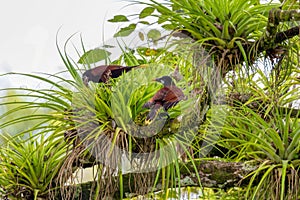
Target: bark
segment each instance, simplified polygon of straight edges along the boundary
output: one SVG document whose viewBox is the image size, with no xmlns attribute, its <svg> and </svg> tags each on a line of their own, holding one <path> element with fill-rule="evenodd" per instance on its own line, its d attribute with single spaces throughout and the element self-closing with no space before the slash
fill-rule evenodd
<svg viewBox="0 0 300 200">
<path fill-rule="evenodd" d="M 299 21 L 300 19 L 300 11 L 298 10 L 290 10 L 272 9 L 269 13 L 268 22 L 265 34 L 263 35 L 262 39 L 258 40 L 259 45 L 258 46 L 258 52 L 262 52 L 269 49 L 274 49 L 280 44 L 284 41 L 299 35 L 300 26 L 296 26 L 284 31 L 278 32 L 278 25 L 282 22 L 288 22 Z"/>
<path fill-rule="evenodd" d="M 298 35 L 299 37 L 300 35 L 300 26 L 296 26 L 296 27 L 291 28 L 285 31 L 277 33 L 275 36 L 275 38 L 274 42 L 277 44 L 282 42 L 293 37 Z"/>
<path fill-rule="evenodd" d="M 300 10 L 289 10 L 273 9 L 269 12 L 268 23 L 265 32 L 261 38 L 254 42 L 243 43 L 243 48 L 248 56 L 248 64 L 251 65 L 257 58 L 261 53 L 266 52 L 266 55 L 270 57 L 271 61 L 275 58 L 283 58 L 286 54 L 287 50 L 283 42 L 296 36 L 300 36 L 300 26 L 296 26 L 283 31 L 279 31 L 278 28 L 281 22 L 294 22 L 300 20 Z M 237 51 L 237 60 L 241 63 L 245 61 L 245 59 L 242 55 L 243 52 Z M 257 51 L 253 51 L 254 48 Z M 235 69 L 233 67 L 229 69 Z"/>
</svg>

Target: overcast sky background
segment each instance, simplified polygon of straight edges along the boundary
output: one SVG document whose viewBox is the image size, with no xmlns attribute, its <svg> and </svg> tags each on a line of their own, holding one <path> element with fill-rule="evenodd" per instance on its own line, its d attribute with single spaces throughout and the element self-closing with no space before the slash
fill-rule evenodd
<svg viewBox="0 0 300 200">
<path fill-rule="evenodd" d="M 126 15 L 139 12 L 142 8 L 137 6 L 123 7 L 129 4 L 129 1 L 111 0 L 53 0 L 49 1 L 39 0 L 10 0 L 1 3 L 0 22 L 1 26 L 0 39 L 0 74 L 11 72 L 20 72 L 33 73 L 38 72 L 55 73 L 64 70 L 65 68 L 56 48 L 56 34 L 59 29 L 58 40 L 62 48 L 65 41 L 74 33 L 78 33 L 71 41 L 76 47 L 80 48 L 80 33 L 82 36 L 86 49 L 91 49 L 100 46 L 103 41 L 110 40 L 120 24 L 110 23 L 106 21 L 117 14 L 122 14 Z M 0 89 L 8 87 L 32 87 L 34 83 L 30 80 L 10 76 L 6 77 L 0 76 Z"/>
</svg>

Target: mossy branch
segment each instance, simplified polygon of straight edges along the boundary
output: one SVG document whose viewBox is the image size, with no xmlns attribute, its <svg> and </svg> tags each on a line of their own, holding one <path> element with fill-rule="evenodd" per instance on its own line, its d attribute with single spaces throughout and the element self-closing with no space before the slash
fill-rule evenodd
<svg viewBox="0 0 300 200">
<path fill-rule="evenodd" d="M 249 180 L 244 178 L 250 173 L 252 172 L 257 168 L 254 166 L 250 166 L 244 163 L 240 162 L 233 162 L 212 160 L 208 161 L 199 160 L 195 160 L 189 162 L 180 164 L 181 176 L 180 183 L 181 187 L 191 186 L 195 186 L 226 189 L 238 186 L 240 187 L 244 186 L 248 184 Z M 135 183 L 133 179 L 137 174 L 129 173 L 123 175 L 123 193 L 135 193 L 139 188 Z M 68 186 L 74 188 L 70 190 L 79 193 L 83 196 L 89 196 L 91 193 L 91 188 L 95 185 L 95 181 L 85 183 L 74 186 Z M 161 185 L 157 185 L 153 191 L 158 191 L 162 189 Z M 119 191 L 114 191 L 114 194 L 110 194 L 116 198 L 119 198 L 115 195 L 119 195 Z M 201 184 L 197 179 L 196 173 L 198 173 L 201 179 Z M 162 182 L 162 178 L 160 175 L 158 182 Z M 107 179 L 112 179 L 112 177 L 107 177 Z M 100 181 L 106 182 L 104 179 Z M 153 188 L 149 188 L 150 192 Z M 194 165 L 196 166 L 196 172 Z"/>
<path fill-rule="evenodd" d="M 268 22 L 265 34 L 264 34 L 262 42 L 260 44 L 260 49 L 268 49 L 274 47 L 275 45 L 280 43 L 295 36 L 300 35 L 300 26 L 296 26 L 284 31 L 280 32 L 278 32 L 278 26 L 280 22 L 299 21 L 300 19 L 300 10 L 291 10 L 272 9 L 269 13 Z"/>
</svg>

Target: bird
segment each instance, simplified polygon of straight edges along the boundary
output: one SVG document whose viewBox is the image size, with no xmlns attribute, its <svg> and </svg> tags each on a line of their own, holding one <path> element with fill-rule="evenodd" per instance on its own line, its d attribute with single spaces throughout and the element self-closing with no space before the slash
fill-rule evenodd
<svg viewBox="0 0 300 200">
<path fill-rule="evenodd" d="M 96 67 L 85 71 L 82 76 L 83 83 L 87 86 L 90 80 L 91 81 L 97 83 L 102 83 L 100 82 L 106 83 L 108 82 L 110 78 L 116 78 L 122 75 L 123 72 L 127 72 L 137 67 L 144 67 L 144 65 L 129 66 L 113 65 L 101 65 Z"/>
<path fill-rule="evenodd" d="M 170 108 L 175 106 L 178 102 L 186 98 L 185 97 L 185 96 L 181 89 L 177 87 L 170 76 L 163 76 L 154 80 L 156 81 L 163 84 L 165 86 L 164 87 L 157 91 L 151 99 L 142 106 L 145 108 L 149 108 L 150 110 L 146 118 L 145 124 L 150 124 L 151 122 L 156 116 L 158 112 L 161 107 L 166 111 Z"/>
</svg>

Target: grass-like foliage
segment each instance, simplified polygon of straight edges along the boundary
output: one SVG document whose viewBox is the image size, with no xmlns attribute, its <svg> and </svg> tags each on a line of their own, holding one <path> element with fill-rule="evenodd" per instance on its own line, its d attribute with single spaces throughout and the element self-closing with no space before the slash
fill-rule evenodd
<svg viewBox="0 0 300 200">
<path fill-rule="evenodd" d="M 249 162 L 260 166 L 247 176 L 250 180 L 248 189 L 245 197 L 253 199 L 260 198 L 283 199 L 296 198 L 299 185 L 299 178 L 298 174 L 299 166 L 299 146 L 300 128 L 298 115 L 292 117 L 292 112 L 287 109 L 279 110 L 275 109 L 268 114 L 268 120 L 261 114 L 257 113 L 246 107 L 242 107 L 241 109 L 232 111 L 227 117 L 223 130 L 223 140 L 218 143 L 229 149 L 228 155 L 234 156 L 236 160 Z"/>
<path fill-rule="evenodd" d="M 1 135 L 1 145 L 0 152 L 1 168 L 0 172 L 1 180 L 1 195 L 11 198 L 22 199 L 36 199 L 42 197 L 50 197 L 58 187 L 58 175 L 65 158 L 69 154 L 68 147 L 70 145 L 64 142 L 64 134 L 70 126 L 64 112 L 70 109 L 73 93 L 72 88 L 79 87 L 83 82 L 67 79 L 59 74 L 37 74 L 9 73 L 0 76 L 13 76 L 24 77 L 40 83 L 40 88 L 36 89 L 30 88 L 7 88 L 1 89 L 1 100 L 0 104 L 1 108 L 1 121 L 0 125 Z M 71 61 L 66 58 L 65 64 L 69 66 L 68 70 L 74 78 L 78 77 L 78 70 L 71 66 Z"/>
<path fill-rule="evenodd" d="M 1 148 L 0 154 L 1 158 L 0 169 L 0 184 L 2 188 L 3 195 L 9 198 L 24 199 L 33 199 L 35 200 L 39 197 L 50 197 L 51 191 L 56 189 L 56 179 L 61 166 L 66 155 L 66 145 L 62 139 L 62 135 L 54 134 L 47 136 L 40 134 L 34 137 L 31 133 L 30 138 L 24 140 L 20 137 L 2 136 L 7 142 Z"/>
<path fill-rule="evenodd" d="M 146 183 L 140 176 L 136 177 L 141 185 L 146 184 L 146 186 L 140 188 L 140 193 L 145 193 L 152 184 L 158 184 L 155 176 L 147 174 L 149 170 L 162 169 L 165 189 L 174 186 L 180 176 L 177 160 L 180 155 L 176 153 L 178 146 L 178 137 L 174 137 L 174 133 L 179 130 L 186 131 L 177 119 L 181 115 L 189 116 L 196 111 L 194 107 L 195 97 L 185 100 L 169 110 L 168 117 L 164 118 L 166 127 L 162 128 L 155 127 L 160 120 L 155 120 L 151 126 L 145 126 L 145 119 L 149 111 L 142 106 L 163 86 L 152 80 L 165 75 L 172 75 L 177 65 L 182 76 L 182 80 L 176 81 L 176 85 L 182 89 L 185 95 L 189 97 L 192 90 L 200 86 L 193 82 L 193 76 L 197 77 L 194 70 L 189 68 L 191 61 L 191 53 L 181 48 L 180 53 L 162 50 L 149 56 L 147 51 L 132 51 L 122 47 L 123 55 L 113 61 L 106 57 L 107 62 L 118 64 L 129 65 L 149 63 L 145 67 L 135 69 L 108 83 L 90 83 L 88 87 L 83 85 L 80 75 L 80 70 L 76 62 L 68 56 L 65 45 L 63 51 L 58 47 L 59 53 L 72 79 L 67 79 L 60 75 L 41 75 L 10 73 L 5 75 L 25 76 L 41 82 L 47 87 L 37 89 L 23 88 L 9 88 L 2 90 L 8 93 L 2 97 L 1 105 L 5 108 L 1 116 L 3 122 L 0 126 L 3 135 L 6 132 L 12 134 L 11 130 L 16 126 L 26 126 L 19 131 L 15 130 L 14 137 L 7 136 L 5 145 L 1 149 L 1 165 L 5 167 L 0 170 L 3 195 L 18 198 L 34 198 L 45 197 L 50 194 L 54 196 L 57 191 L 67 198 L 73 195 L 67 185 L 72 184 L 74 170 L 82 164 L 93 162 L 99 166 L 98 180 L 95 192 L 107 187 L 111 187 L 106 192 L 94 198 L 103 198 L 113 193 L 115 187 L 122 187 L 122 182 L 116 184 L 116 170 L 126 173 L 144 168 L 145 175 L 151 181 Z M 91 67 L 89 61 L 85 60 L 90 56 L 98 56 L 89 50 L 87 55 L 83 47 L 83 56 L 79 60 Z M 102 183 L 100 177 L 105 177 L 110 179 Z M 120 158 L 129 157 L 120 165 Z M 151 157 L 155 151 L 161 157 Z M 132 165 L 125 165 L 133 161 L 138 164 Z M 188 134 L 194 134 L 198 131 L 194 129 Z M 184 137 L 181 137 L 180 141 L 184 141 Z M 172 173 L 175 168 L 177 173 Z M 71 145 L 73 150 L 69 152 Z M 174 162 L 171 166 L 165 166 Z M 122 152 L 127 152 L 123 156 Z M 149 154 L 149 156 L 139 156 Z M 122 190 L 119 195 L 123 195 Z"/>
<path fill-rule="evenodd" d="M 79 189 L 74 187 L 75 181 L 74 172 L 81 167 L 93 166 L 97 168 L 89 196 L 94 199 L 103 199 L 117 196 L 122 199 L 125 192 L 131 189 L 138 194 L 153 194 L 157 187 L 161 189 L 163 199 L 181 197 L 181 170 L 188 170 L 196 183 L 201 187 L 201 179 L 194 159 L 214 159 L 218 156 L 225 160 L 246 162 L 257 167 L 242 179 L 249 185 L 227 192 L 221 192 L 222 196 L 235 194 L 252 199 L 297 199 L 299 188 L 299 140 L 300 136 L 299 111 L 295 108 L 295 101 L 299 99 L 298 83 L 299 43 L 291 40 L 278 48 L 273 48 L 271 43 L 264 49 L 262 41 L 265 37 L 269 11 L 281 5 L 273 3 L 263 4 L 256 0 L 211 0 L 207 1 L 185 0 L 173 0 L 160 3 L 153 0 L 147 2 L 133 1 L 146 6 L 138 15 L 138 22 L 133 24 L 125 15 L 116 15 L 110 22 L 132 23 L 115 33 L 117 45 L 105 44 L 98 48 L 86 50 L 82 40 L 82 49 L 75 48 L 79 58 L 77 62 L 68 55 L 67 49 L 71 36 L 62 48 L 57 44 L 58 51 L 70 78 L 66 78 L 62 75 L 9 73 L 4 76 L 11 75 L 30 78 L 47 86 L 36 89 L 26 88 L 8 88 L 0 90 L 4 95 L 0 97 L 1 112 L 0 117 L 1 144 L 0 151 L 0 183 L 2 196 L 19 199 L 58 198 L 71 199 L 81 196 Z M 164 85 L 152 80 L 165 75 L 171 76 L 177 86 L 183 91 L 185 98 L 167 111 L 160 109 L 151 124 L 145 121 L 150 110 L 143 105 Z M 105 64 L 111 64 L 129 66 L 140 66 L 106 83 L 83 83 L 81 76 L 83 71 L 98 65 L 100 61 Z M 124 37 L 136 34 L 141 46 L 133 47 L 125 44 Z M 135 31 L 138 24 L 148 25 L 159 24 L 164 30 L 155 29 Z M 122 52 L 116 59 L 112 58 L 114 47 Z M 262 55 L 266 55 L 268 63 L 257 64 Z M 280 56 L 275 50 L 282 50 Z M 185 161 L 191 161 L 189 167 Z M 201 188 L 203 194 L 208 193 Z M 127 173 L 132 173 L 128 179 Z M 128 184 L 131 188 L 125 188 Z"/>
<path fill-rule="evenodd" d="M 241 76 L 236 77 L 231 84 L 235 86 L 235 92 L 230 94 L 228 110 L 225 117 L 226 119 L 222 127 L 214 126 L 208 130 L 214 133 L 213 129 L 222 128 L 222 134 L 218 144 L 220 147 L 227 149 L 224 156 L 234 160 L 246 162 L 257 167 L 253 172 L 247 175 L 244 179 L 249 182 L 248 187 L 244 194 L 247 199 L 297 199 L 299 187 L 299 139 L 300 135 L 299 112 L 294 107 L 295 100 L 299 98 L 299 92 L 294 86 L 298 83 L 292 79 L 284 81 L 280 81 L 280 87 L 276 84 L 278 80 L 271 72 L 268 76 L 259 70 L 256 74 L 255 81 Z"/>
</svg>

